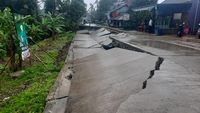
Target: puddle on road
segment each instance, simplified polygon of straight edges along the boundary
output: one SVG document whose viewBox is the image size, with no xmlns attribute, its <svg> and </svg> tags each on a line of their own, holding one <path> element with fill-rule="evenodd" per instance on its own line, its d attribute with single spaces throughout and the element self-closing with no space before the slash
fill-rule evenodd
<svg viewBox="0 0 200 113">
<path fill-rule="evenodd" d="M 130 43 L 138 45 L 139 44 L 150 47 L 161 49 L 169 51 L 174 51 L 180 53 L 185 53 L 187 55 L 200 54 L 200 51 L 185 47 L 173 44 L 167 42 L 152 40 L 135 40 Z"/>
</svg>

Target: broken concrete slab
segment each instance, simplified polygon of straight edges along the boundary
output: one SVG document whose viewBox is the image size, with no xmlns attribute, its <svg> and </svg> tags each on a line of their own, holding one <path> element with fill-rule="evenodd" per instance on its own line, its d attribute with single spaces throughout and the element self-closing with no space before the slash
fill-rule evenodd
<svg viewBox="0 0 200 113">
<path fill-rule="evenodd" d="M 155 62 L 157 61 L 157 57 L 142 53 L 135 52 L 116 48 L 117 49 L 112 49 L 108 51 L 101 52 L 81 59 L 76 60 L 74 63 L 75 74 L 72 80 L 72 85 L 70 93 L 70 97 L 69 101 L 70 103 L 69 112 L 74 113 L 78 113 L 82 112 L 89 113 L 115 113 L 117 109 L 116 109 L 129 95 L 133 93 L 137 93 L 142 90 L 143 81 L 149 77 L 149 71 L 155 68 Z"/>
<path fill-rule="evenodd" d="M 102 51 L 104 50 L 102 49 L 100 44 L 92 38 L 91 37 L 90 35 L 85 35 L 77 34 L 75 37 L 73 44 L 74 58 L 74 59 L 78 59 L 88 56 L 95 54 Z M 82 52 L 83 51 L 85 52 Z"/>
<path fill-rule="evenodd" d="M 136 50 L 145 53 L 142 53 L 120 49 L 117 48 L 106 51 L 98 47 L 99 45 L 99 41 L 106 41 L 108 36 L 94 37 L 95 34 L 91 35 L 87 34 L 77 34 L 74 43 L 75 48 L 73 49 L 74 55 L 74 68 L 76 72 L 74 76 L 73 75 L 71 90 L 69 95 L 62 98 L 67 91 L 58 90 L 54 95 L 57 95 L 58 99 L 47 102 L 46 109 L 50 106 L 50 111 L 56 112 L 65 112 L 67 101 L 69 101 L 66 113 L 67 112 L 72 113 L 126 113 L 160 113 L 164 112 L 169 113 L 198 113 L 199 109 L 198 107 L 200 102 L 198 98 L 199 92 L 199 74 L 196 73 L 198 68 L 198 61 L 196 64 L 195 71 L 191 72 L 195 68 L 187 69 L 187 67 L 192 65 L 184 65 L 188 63 L 188 58 L 182 58 L 181 55 L 179 63 L 166 60 L 157 70 L 155 65 L 158 61 L 158 57 L 147 54 L 149 50 L 153 53 L 159 53 L 163 55 L 180 55 L 180 53 L 174 53 L 170 51 L 165 51 L 154 48 L 154 49 L 142 46 L 134 46 L 131 50 Z M 123 47 L 126 48 L 132 47 L 132 44 L 129 44 L 125 41 Z M 67 82 L 65 82 L 62 87 L 57 89 L 62 89 L 67 87 Z M 199 60 L 198 55 L 194 61 L 191 59 L 192 63 Z M 183 60 L 187 60 L 183 62 L 184 66 L 178 64 Z M 118 39 L 119 39 L 124 35 L 119 35 Z M 144 83 L 146 80 L 146 86 L 144 89 Z M 173 59 L 177 59 L 178 57 L 175 58 L 170 56 Z M 123 41 L 126 40 L 124 37 Z"/>
<path fill-rule="evenodd" d="M 189 71 L 183 67 L 175 63 L 168 60 L 165 60 L 161 67 L 161 70 L 155 73 L 155 77 L 149 80 L 147 88 L 140 92 L 136 94 L 130 95 L 130 97 L 125 101 L 121 105 L 119 108 L 117 113 L 164 113 L 162 112 L 171 113 L 199 113 L 200 109 L 198 106 L 200 106 L 200 101 L 199 97 L 200 91 L 200 78 L 198 74 Z"/>
<path fill-rule="evenodd" d="M 192 71 L 196 73 L 200 74 L 200 68 L 199 70 L 200 62 L 200 55 L 191 55 L 193 54 L 186 56 L 165 56 L 166 58 L 176 63 L 185 67 L 188 71 Z"/>
<path fill-rule="evenodd" d="M 97 35 L 97 34 L 102 32 L 106 30 L 105 28 L 101 28 L 96 30 L 95 30 L 90 33 L 92 35 Z"/>
<path fill-rule="evenodd" d="M 96 41 L 90 38 L 90 35 L 86 35 L 86 34 L 83 35 L 77 34 L 73 44 L 74 48 L 88 48 L 97 47 L 101 47 Z"/>
<path fill-rule="evenodd" d="M 111 32 L 105 29 L 104 31 L 98 32 L 97 30 L 96 36 L 100 37 L 103 36 L 111 34 Z"/>
<path fill-rule="evenodd" d="M 196 71 L 192 72 L 194 68 L 188 70 L 187 67 L 192 65 L 186 65 L 188 62 L 187 58 L 182 58 L 184 54 L 180 54 L 181 52 L 184 53 L 184 51 L 176 52 L 160 50 L 160 49 L 142 46 L 132 46 L 132 44 L 126 44 L 129 39 L 125 38 L 119 38 L 124 36 L 122 35 L 117 37 L 117 39 L 123 42 L 127 46 L 122 46 L 126 49 L 130 47 L 133 48 L 129 50 L 136 50 L 145 53 L 139 53 L 141 54 L 150 53 L 148 54 L 156 53 L 156 55 L 161 55 L 169 59 L 167 55 L 171 55 L 170 60 L 166 60 L 164 62 L 157 70 L 154 66 L 159 59 L 154 59 L 156 60 L 151 62 L 154 56 L 144 57 L 144 58 L 139 55 L 132 55 L 128 54 L 124 51 L 122 51 L 115 49 L 103 52 L 98 52 L 89 56 L 83 57 L 74 61 L 76 73 L 73 79 L 72 85 L 72 89 L 69 100 L 70 104 L 68 112 L 73 113 L 85 112 L 88 113 L 146 113 L 160 113 L 164 112 L 169 113 L 197 113 L 200 111 L 198 107 L 199 105 L 199 100 L 194 98 L 198 98 L 199 92 L 199 75 L 197 69 L 199 63 L 197 62 L 198 56 L 194 57 L 197 58 L 189 61 L 196 62 L 195 67 Z M 171 56 L 177 56 L 175 59 L 179 57 L 183 60 L 187 60 L 182 63 L 177 60 L 171 60 L 175 58 Z M 144 81 L 147 81 L 147 86 L 142 90 Z M 102 40 L 106 40 L 103 38 L 98 37 L 95 39 Z M 151 73 L 154 75 L 150 77 Z M 177 63 L 172 61 L 178 61 Z M 144 68 L 142 64 L 145 64 Z M 147 52 L 150 50 L 152 52 Z"/>
<path fill-rule="evenodd" d="M 105 28 L 101 28 L 95 31 L 95 33 L 97 33 L 102 32 L 106 30 Z"/>
<path fill-rule="evenodd" d="M 163 44 L 160 45 L 156 44 L 151 44 L 153 45 L 148 44 L 147 46 L 153 46 L 156 48 L 147 47 L 138 45 L 140 46 L 137 46 L 145 51 L 149 51 L 154 54 L 167 58 L 167 59 L 162 66 L 160 71 L 156 71 L 154 77 L 148 80 L 147 88 L 136 94 L 131 95 L 124 103 L 123 102 L 117 111 L 117 113 L 160 113 L 164 112 L 169 113 L 199 113 L 200 109 L 199 110 L 200 102 L 198 96 L 200 93 L 199 74 L 200 72 L 198 68 L 200 64 L 199 61 L 199 54 L 200 52 L 193 49 L 182 47 L 181 46 L 177 48 L 177 43 L 174 48 L 168 44 L 168 46 L 166 46 L 167 50 L 162 49 L 154 46 L 159 46 L 163 47 Z M 119 40 L 123 42 L 124 44 L 124 40 Z M 136 44 L 138 43 L 133 43 Z"/>
<path fill-rule="evenodd" d="M 114 37 L 111 37 L 109 38 L 113 40 L 113 44 L 117 47 L 129 50 L 134 51 L 145 53 L 149 54 L 154 55 L 154 54 L 144 49 L 143 48 L 136 45 L 131 44 L 120 40 Z"/>
<path fill-rule="evenodd" d="M 105 35 L 107 36 L 102 36 L 100 37 L 96 36 L 92 36 L 92 40 L 93 39 L 101 45 L 103 45 L 101 44 L 107 45 L 113 42 L 111 41 L 113 40 L 111 40 L 109 35 Z"/>
<path fill-rule="evenodd" d="M 89 30 L 80 30 L 76 33 L 81 34 L 89 34 Z"/>
<path fill-rule="evenodd" d="M 46 104 L 46 105 L 45 109 L 43 113 L 65 113 L 66 111 L 66 107 L 68 100 L 68 98 L 61 98 L 63 99 L 48 101 Z"/>
<path fill-rule="evenodd" d="M 127 34 L 129 33 L 119 33 L 117 34 L 111 34 L 110 37 L 112 37 L 123 42 L 128 42 L 132 40 L 138 38 L 133 35 Z"/>
<path fill-rule="evenodd" d="M 94 54 L 95 54 L 103 51 L 105 51 L 100 48 L 86 48 L 88 49 L 82 48 L 74 48 L 74 60 L 80 59 Z M 80 52 L 83 51 L 85 52 Z"/>
</svg>

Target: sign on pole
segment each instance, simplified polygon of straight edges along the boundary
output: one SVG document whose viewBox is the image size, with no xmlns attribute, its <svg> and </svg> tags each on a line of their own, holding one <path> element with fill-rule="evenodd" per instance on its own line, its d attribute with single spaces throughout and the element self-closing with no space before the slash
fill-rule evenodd
<svg viewBox="0 0 200 113">
<path fill-rule="evenodd" d="M 16 24 L 17 35 L 20 42 L 20 47 L 22 51 L 22 55 L 21 53 L 22 57 L 22 60 L 24 60 L 28 58 L 29 56 L 30 58 L 30 52 L 28 46 L 28 42 L 26 32 L 25 26 L 23 18 L 23 16 L 18 14 L 15 14 L 14 17 Z"/>
</svg>

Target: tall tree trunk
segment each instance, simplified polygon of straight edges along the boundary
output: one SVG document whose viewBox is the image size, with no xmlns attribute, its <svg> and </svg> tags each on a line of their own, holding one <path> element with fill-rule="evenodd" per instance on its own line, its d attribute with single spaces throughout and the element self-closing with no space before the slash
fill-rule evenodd
<svg viewBox="0 0 200 113">
<path fill-rule="evenodd" d="M 7 43 L 7 54 L 10 58 L 10 64 L 9 62 L 10 65 L 9 66 L 12 71 L 16 71 L 15 62 L 15 53 L 16 49 L 13 37 L 11 36 L 10 36 Z"/>
<path fill-rule="evenodd" d="M 19 58 L 18 68 L 21 70 L 22 68 L 22 62 L 21 51 L 19 54 L 18 52 Z"/>
</svg>

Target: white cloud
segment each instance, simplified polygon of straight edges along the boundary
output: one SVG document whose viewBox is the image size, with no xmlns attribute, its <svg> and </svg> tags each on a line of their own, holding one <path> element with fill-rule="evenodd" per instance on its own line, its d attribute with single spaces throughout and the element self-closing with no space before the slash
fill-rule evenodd
<svg viewBox="0 0 200 113">
<path fill-rule="evenodd" d="M 158 4 L 159 4 L 165 1 L 166 0 L 158 0 Z"/>
<path fill-rule="evenodd" d="M 89 8 L 89 7 L 92 2 L 92 4 L 97 0 L 85 0 L 83 1 L 87 4 L 87 8 Z"/>
<path fill-rule="evenodd" d="M 97 0 L 85 0 L 83 1 L 87 4 L 87 8 L 89 8 L 89 7 L 92 2 L 92 4 Z M 44 5 L 43 0 L 38 0 L 40 8 L 41 9 L 45 8 L 44 7 Z"/>
<path fill-rule="evenodd" d="M 42 9 L 44 8 L 44 4 L 42 0 L 38 0 L 39 3 L 38 4 L 41 10 Z"/>
</svg>

